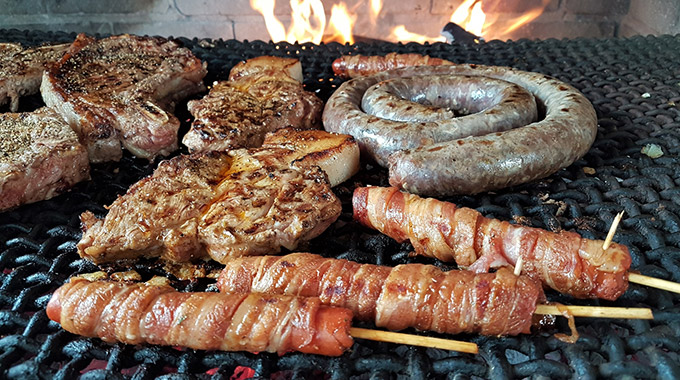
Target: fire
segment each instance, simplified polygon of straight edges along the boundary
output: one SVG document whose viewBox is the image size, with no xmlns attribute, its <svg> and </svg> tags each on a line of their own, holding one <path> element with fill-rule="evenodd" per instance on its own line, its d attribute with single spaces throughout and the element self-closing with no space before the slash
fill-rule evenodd
<svg viewBox="0 0 680 380">
<path fill-rule="evenodd" d="M 453 13 L 451 16 L 450 21 L 462 27 L 467 31 L 477 36 L 482 36 L 482 33 L 486 18 L 486 15 L 482 9 L 482 2 L 478 0 L 465 0 Z"/>
<path fill-rule="evenodd" d="M 483 2 L 482 0 L 465 0 L 452 14 L 450 21 L 455 23 L 462 27 L 467 31 L 478 36 L 483 37 L 487 40 L 496 39 L 507 39 L 512 37 L 511 33 L 519 28 L 535 19 L 542 14 L 545 7 L 549 4 L 550 0 L 542 0 L 542 4 L 519 16 L 508 18 L 500 18 L 501 12 L 495 12 L 496 7 L 500 4 L 499 0 Z"/>
<path fill-rule="evenodd" d="M 375 0 L 359 1 L 351 11 L 344 2 L 334 4 L 327 24 L 325 9 L 321 0 L 290 0 L 291 22 L 287 29 L 274 13 L 275 0 L 250 0 L 251 7 L 263 15 L 268 32 L 273 42 L 286 41 L 291 43 L 298 42 L 312 42 L 316 44 L 333 41 L 344 43 L 354 43 L 353 29 L 357 21 L 358 15 L 367 15 L 369 19 L 369 29 L 375 30 L 380 14 L 383 10 L 384 0 Z M 450 20 L 469 32 L 486 40 L 512 38 L 512 33 L 522 26 L 539 17 L 551 0 L 543 0 L 541 5 L 517 17 L 507 17 L 505 13 L 494 11 L 503 0 L 463 0 L 450 16 Z M 405 42 L 412 41 L 421 43 L 442 41 L 446 40 L 441 36 L 430 36 L 410 32 L 404 24 L 391 28 L 391 35 L 384 39 Z M 368 11 L 361 11 L 360 6 L 368 7 Z"/>
<path fill-rule="evenodd" d="M 334 41 L 339 42 L 343 44 L 347 42 L 353 45 L 354 41 L 352 31 L 357 18 L 355 15 L 351 15 L 344 3 L 334 4 L 331 10 L 331 16 L 329 22 L 329 27 L 330 35 L 324 38 L 325 42 Z"/>
<path fill-rule="evenodd" d="M 380 13 L 382 9 L 383 4 L 382 0 L 369 0 L 370 2 L 370 11 L 369 15 L 371 23 L 372 25 L 376 24 L 378 16 Z"/>
<path fill-rule="evenodd" d="M 432 37 L 415 33 L 409 32 L 404 25 L 400 25 L 393 28 L 391 32 L 391 36 L 398 41 L 410 41 L 420 43 L 431 42 L 435 41 L 444 42 L 445 38 L 441 36 L 437 37 Z"/>
<path fill-rule="evenodd" d="M 274 14 L 276 0 L 250 0 L 251 7 L 262 14 L 271 39 L 275 42 L 286 41 L 290 43 L 298 42 L 302 43 L 307 42 L 318 44 L 324 41 L 330 41 L 354 43 L 352 31 L 357 17 L 349 12 L 346 5 L 342 3 L 333 5 L 329 22 L 327 26 L 325 10 L 321 0 L 290 0 L 291 14 L 291 24 L 287 30 Z"/>
<path fill-rule="evenodd" d="M 301 42 L 312 42 L 318 45 L 322 40 L 326 25 L 326 17 L 323 5 L 321 0 L 290 0 L 291 12 L 291 24 L 287 32 L 282 23 L 274 16 L 275 0 L 250 0 L 251 7 L 261 13 L 265 19 L 265 24 L 273 42 L 286 41 L 293 43 L 296 41 Z"/>
</svg>

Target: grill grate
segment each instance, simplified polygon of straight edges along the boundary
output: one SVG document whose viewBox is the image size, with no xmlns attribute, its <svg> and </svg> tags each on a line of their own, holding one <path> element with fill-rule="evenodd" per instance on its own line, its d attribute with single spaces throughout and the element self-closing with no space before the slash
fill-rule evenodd
<svg viewBox="0 0 680 380">
<path fill-rule="evenodd" d="M 533 377 L 564 378 L 618 378 L 624 375 L 640 378 L 680 378 L 680 303 L 677 295 L 633 285 L 617 302 L 579 301 L 548 291 L 550 300 L 567 303 L 652 307 L 655 321 L 577 319 L 581 339 L 571 346 L 552 337 L 554 331 L 569 331 L 561 321 L 554 328 L 528 336 L 497 338 L 463 335 L 455 337 L 479 343 L 479 356 L 430 349 L 358 340 L 351 351 L 338 359 L 292 353 L 285 355 L 192 351 L 166 347 L 113 345 L 72 335 L 47 319 L 44 309 L 52 292 L 73 274 L 94 271 L 98 268 L 79 258 L 74 249 L 80 235 L 78 215 L 87 209 L 103 216 L 105 208 L 132 183 L 151 172 L 154 166 L 126 154 L 121 162 L 93 166 L 92 180 L 53 200 L 25 206 L 0 215 L 0 376 L 5 378 L 96 379 L 226 379 L 252 369 L 258 378 L 339 379 L 448 378 L 452 379 Z M 300 57 L 307 87 L 326 100 L 339 82 L 333 75 L 329 63 L 341 54 L 376 54 L 416 52 L 462 62 L 510 66 L 552 75 L 577 87 L 594 103 L 599 119 L 598 138 L 589 153 L 570 167 L 533 184 L 475 196 L 451 197 L 452 201 L 478 210 L 487 216 L 545 228 L 574 230 L 589 238 L 603 238 L 616 212 L 626 210 L 615 240 L 630 247 L 634 269 L 651 276 L 680 281 L 680 43 L 680 37 L 665 36 L 610 40 L 561 40 L 498 42 L 467 46 L 400 44 L 323 45 L 180 39 L 210 66 L 207 83 L 227 77 L 229 68 L 240 60 L 265 54 Z M 345 208 L 339 222 L 310 244 L 308 250 L 326 255 L 388 265 L 415 261 L 443 265 L 429 259 L 408 257 L 411 247 L 359 227 L 351 219 L 351 192 L 354 184 L 387 184 L 384 170 L 365 164 L 363 172 L 336 190 Z M 47 41 L 70 41 L 74 34 L 0 30 L 0 40 L 31 45 Z M 207 280 L 173 282 L 181 290 L 211 289 Z M 646 144 L 658 144 L 665 154 L 653 159 L 640 152 Z M 163 273 L 161 269 L 149 262 L 135 265 L 144 276 Z M 22 100 L 22 108 L 31 109 L 41 105 L 39 96 Z M 177 108 L 181 121 L 188 118 L 183 104 Z"/>
</svg>

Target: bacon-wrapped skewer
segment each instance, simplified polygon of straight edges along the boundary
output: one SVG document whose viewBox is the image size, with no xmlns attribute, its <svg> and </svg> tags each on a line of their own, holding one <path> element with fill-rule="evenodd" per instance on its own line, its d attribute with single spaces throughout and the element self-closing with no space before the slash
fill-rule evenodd
<svg viewBox="0 0 680 380">
<path fill-rule="evenodd" d="M 365 56 L 359 55 L 347 56 L 343 56 L 335 60 L 332 64 L 332 69 L 337 76 L 344 78 L 352 78 L 371 75 L 388 70 L 403 67 L 425 65 L 435 66 L 440 65 L 450 65 L 453 63 L 443 59 L 430 57 L 426 55 L 416 54 L 404 54 L 390 53 L 384 56 Z"/>
<path fill-rule="evenodd" d="M 494 273 L 477 274 L 467 271 L 454 270 L 445 272 L 434 266 L 418 264 L 408 264 L 391 267 L 358 263 L 346 260 L 326 258 L 309 253 L 294 253 L 282 257 L 270 256 L 239 258 L 227 263 L 218 280 L 218 287 L 222 292 L 231 293 L 257 292 L 319 297 L 324 304 L 347 308 L 353 311 L 357 319 L 374 321 L 376 326 L 396 330 L 412 327 L 423 330 L 454 334 L 464 332 L 488 335 L 514 335 L 530 332 L 533 315 L 539 302 L 544 298 L 541 285 L 525 276 L 516 276 L 506 267 Z"/>
<path fill-rule="evenodd" d="M 624 245 L 612 243 L 604 250 L 602 240 L 586 239 L 573 232 L 562 231 L 558 233 L 537 228 L 515 225 L 508 222 L 483 217 L 478 211 L 430 198 L 423 198 L 402 192 L 395 188 L 367 187 L 356 189 L 353 196 L 354 218 L 365 226 L 376 229 L 400 242 L 411 241 L 416 254 L 434 257 L 446 262 L 454 261 L 461 267 L 480 273 L 495 267 L 515 266 L 520 258 L 522 262 L 521 272 L 558 291 L 580 298 L 599 298 L 614 300 L 624 293 L 628 285 L 628 272 L 631 262 L 630 254 Z"/>
<path fill-rule="evenodd" d="M 253 294 L 227 294 L 204 292 L 188 293 L 178 292 L 169 286 L 159 286 L 142 283 L 125 283 L 110 281 L 90 281 L 77 277 L 59 288 L 53 295 L 47 307 L 48 317 L 59 323 L 66 331 L 89 337 L 98 337 L 107 342 L 121 342 L 131 344 L 146 343 L 187 347 L 195 349 L 258 352 L 262 351 L 283 353 L 293 351 L 334 356 L 340 355 L 354 343 L 349 333 L 353 313 L 347 309 L 322 305 L 319 299 L 288 296 Z"/>
</svg>

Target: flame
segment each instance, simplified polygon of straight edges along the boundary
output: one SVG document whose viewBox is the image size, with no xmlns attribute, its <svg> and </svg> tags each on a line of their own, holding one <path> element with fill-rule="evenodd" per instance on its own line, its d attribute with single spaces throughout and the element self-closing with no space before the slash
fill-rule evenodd
<svg viewBox="0 0 680 380">
<path fill-rule="evenodd" d="M 268 32 L 273 42 L 286 41 L 290 43 L 299 42 L 312 42 L 316 44 L 332 41 L 343 43 L 354 43 L 353 29 L 359 15 L 368 15 L 371 26 L 374 30 L 384 4 L 384 0 L 363 0 L 355 5 L 369 6 L 368 12 L 359 10 L 355 7 L 350 11 L 344 1 L 333 5 L 328 24 L 326 22 L 326 14 L 321 0 L 290 0 L 291 14 L 291 22 L 288 30 L 274 14 L 275 0 L 250 0 L 251 7 L 263 15 Z M 482 37 L 487 40 L 494 39 L 510 39 L 514 31 L 541 15 L 550 0 L 542 0 L 541 5 L 523 14 L 513 18 L 499 17 L 504 13 L 494 11 L 502 0 L 464 0 L 451 15 L 450 20 L 474 35 Z M 445 41 L 442 36 L 430 36 L 410 32 L 404 24 L 393 28 L 388 39 L 394 41 L 413 41 L 419 43 Z"/>
<path fill-rule="evenodd" d="M 252 8 L 260 12 L 264 17 L 266 26 L 271 38 L 273 42 L 287 41 L 291 43 L 297 42 L 312 42 L 318 45 L 322 40 L 326 24 L 326 18 L 324 8 L 321 0 L 290 0 L 291 12 L 291 24 L 287 32 L 282 23 L 278 20 L 274 14 L 275 0 L 250 0 L 250 4 Z"/>
<path fill-rule="evenodd" d="M 432 37 L 415 33 L 409 32 L 404 25 L 400 25 L 395 27 L 391 30 L 391 37 L 397 41 L 410 41 L 420 43 L 431 42 L 435 41 L 444 42 L 445 40 L 443 36 L 436 37 Z"/>
<path fill-rule="evenodd" d="M 329 22 L 329 28 L 330 34 L 323 38 L 325 42 L 334 41 L 342 43 L 348 43 L 353 44 L 354 40 L 352 32 L 357 16 L 349 13 L 347 6 L 343 3 L 338 4 L 334 4 L 331 10 L 331 16 Z"/>
<path fill-rule="evenodd" d="M 370 10 L 369 15 L 371 23 L 372 24 L 374 25 L 382 9 L 383 4 L 383 0 L 369 0 L 370 2 Z"/>
<path fill-rule="evenodd" d="M 550 0 L 543 0 L 543 6 L 538 8 L 533 9 L 526 14 L 522 16 L 516 18 L 513 23 L 506 28 L 501 34 L 507 35 L 514 31 L 520 27 L 530 22 L 542 14 L 544 9 L 548 4 Z"/>
<path fill-rule="evenodd" d="M 263 16 L 265 20 L 265 24 L 272 40 L 275 42 L 286 40 L 287 34 L 284 25 L 278 20 L 274 14 L 275 0 L 250 0 L 250 4 L 253 9 L 259 11 Z"/>
<path fill-rule="evenodd" d="M 519 16 L 508 19 L 501 19 L 499 16 L 502 12 L 495 12 L 495 8 L 500 4 L 500 0 L 484 2 L 489 5 L 486 13 L 483 9 L 483 0 L 465 0 L 452 14 L 450 21 L 455 23 L 462 27 L 470 33 L 483 37 L 487 40 L 494 39 L 507 39 L 512 37 L 511 33 L 524 25 L 530 22 L 542 14 L 545 8 L 550 2 L 550 0 L 542 0 L 542 4 Z"/>
<path fill-rule="evenodd" d="M 482 36 L 482 32 L 486 16 L 482 9 L 482 3 L 478 0 L 465 0 L 452 14 L 450 20 L 451 22 L 455 23 L 463 28 L 467 31 L 477 36 Z"/>
</svg>

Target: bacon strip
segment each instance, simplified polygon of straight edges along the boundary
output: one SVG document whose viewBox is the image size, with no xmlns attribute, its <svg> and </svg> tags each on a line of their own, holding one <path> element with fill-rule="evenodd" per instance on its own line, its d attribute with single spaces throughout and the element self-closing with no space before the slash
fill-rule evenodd
<svg viewBox="0 0 680 380">
<path fill-rule="evenodd" d="M 57 322 L 67 331 L 89 337 L 98 337 L 107 342 L 120 342 L 130 344 L 145 343 L 188 347 L 192 349 L 258 352 L 263 351 L 283 353 L 292 351 L 333 356 L 339 356 L 354 343 L 349 333 L 352 315 L 350 310 L 322 305 L 319 299 L 257 294 L 225 294 L 205 292 L 189 293 L 178 292 L 168 286 L 158 286 L 136 283 L 125 283 L 109 281 L 90 281 L 77 278 L 59 288 L 53 295 L 47 307 L 48 317 Z"/>
<path fill-rule="evenodd" d="M 488 335 L 514 335 L 530 332 L 532 318 L 537 302 L 542 301 L 544 296 L 540 285 L 525 276 L 515 276 L 505 267 L 494 273 L 477 274 L 467 271 L 443 271 L 434 266 L 418 264 L 409 264 L 390 267 L 358 263 L 346 260 L 326 258 L 309 253 L 295 253 L 281 257 L 275 256 L 245 257 L 229 261 L 218 279 L 218 287 L 222 292 L 231 293 L 254 292 L 318 297 L 324 304 L 347 308 L 353 311 L 357 319 L 372 321 L 378 326 L 393 330 L 399 330 L 410 327 L 443 333 L 455 334 L 464 332 Z"/>
<path fill-rule="evenodd" d="M 354 218 L 365 226 L 376 229 L 400 242 L 410 241 L 417 254 L 434 257 L 446 262 L 454 261 L 461 267 L 480 273 L 496 267 L 516 265 L 519 256 L 523 258 L 522 273 L 558 291 L 580 298 L 600 298 L 615 301 L 628 287 L 627 275 L 631 260 L 627 247 L 613 242 L 606 250 L 602 249 L 603 241 L 586 239 L 573 232 L 562 231 L 558 233 L 536 228 L 514 225 L 507 222 L 484 217 L 474 209 L 459 208 L 454 204 L 401 192 L 396 188 L 365 187 L 356 189 L 353 196 Z"/>
<path fill-rule="evenodd" d="M 433 66 L 440 65 L 450 65 L 454 63 L 443 59 L 430 57 L 426 55 L 414 54 L 404 54 L 390 53 L 384 56 L 368 56 L 356 55 L 350 56 L 346 55 L 335 60 L 332 64 L 332 69 L 337 76 L 344 78 L 353 78 L 371 75 L 388 70 L 397 68 L 424 65 L 429 65 Z"/>
</svg>

